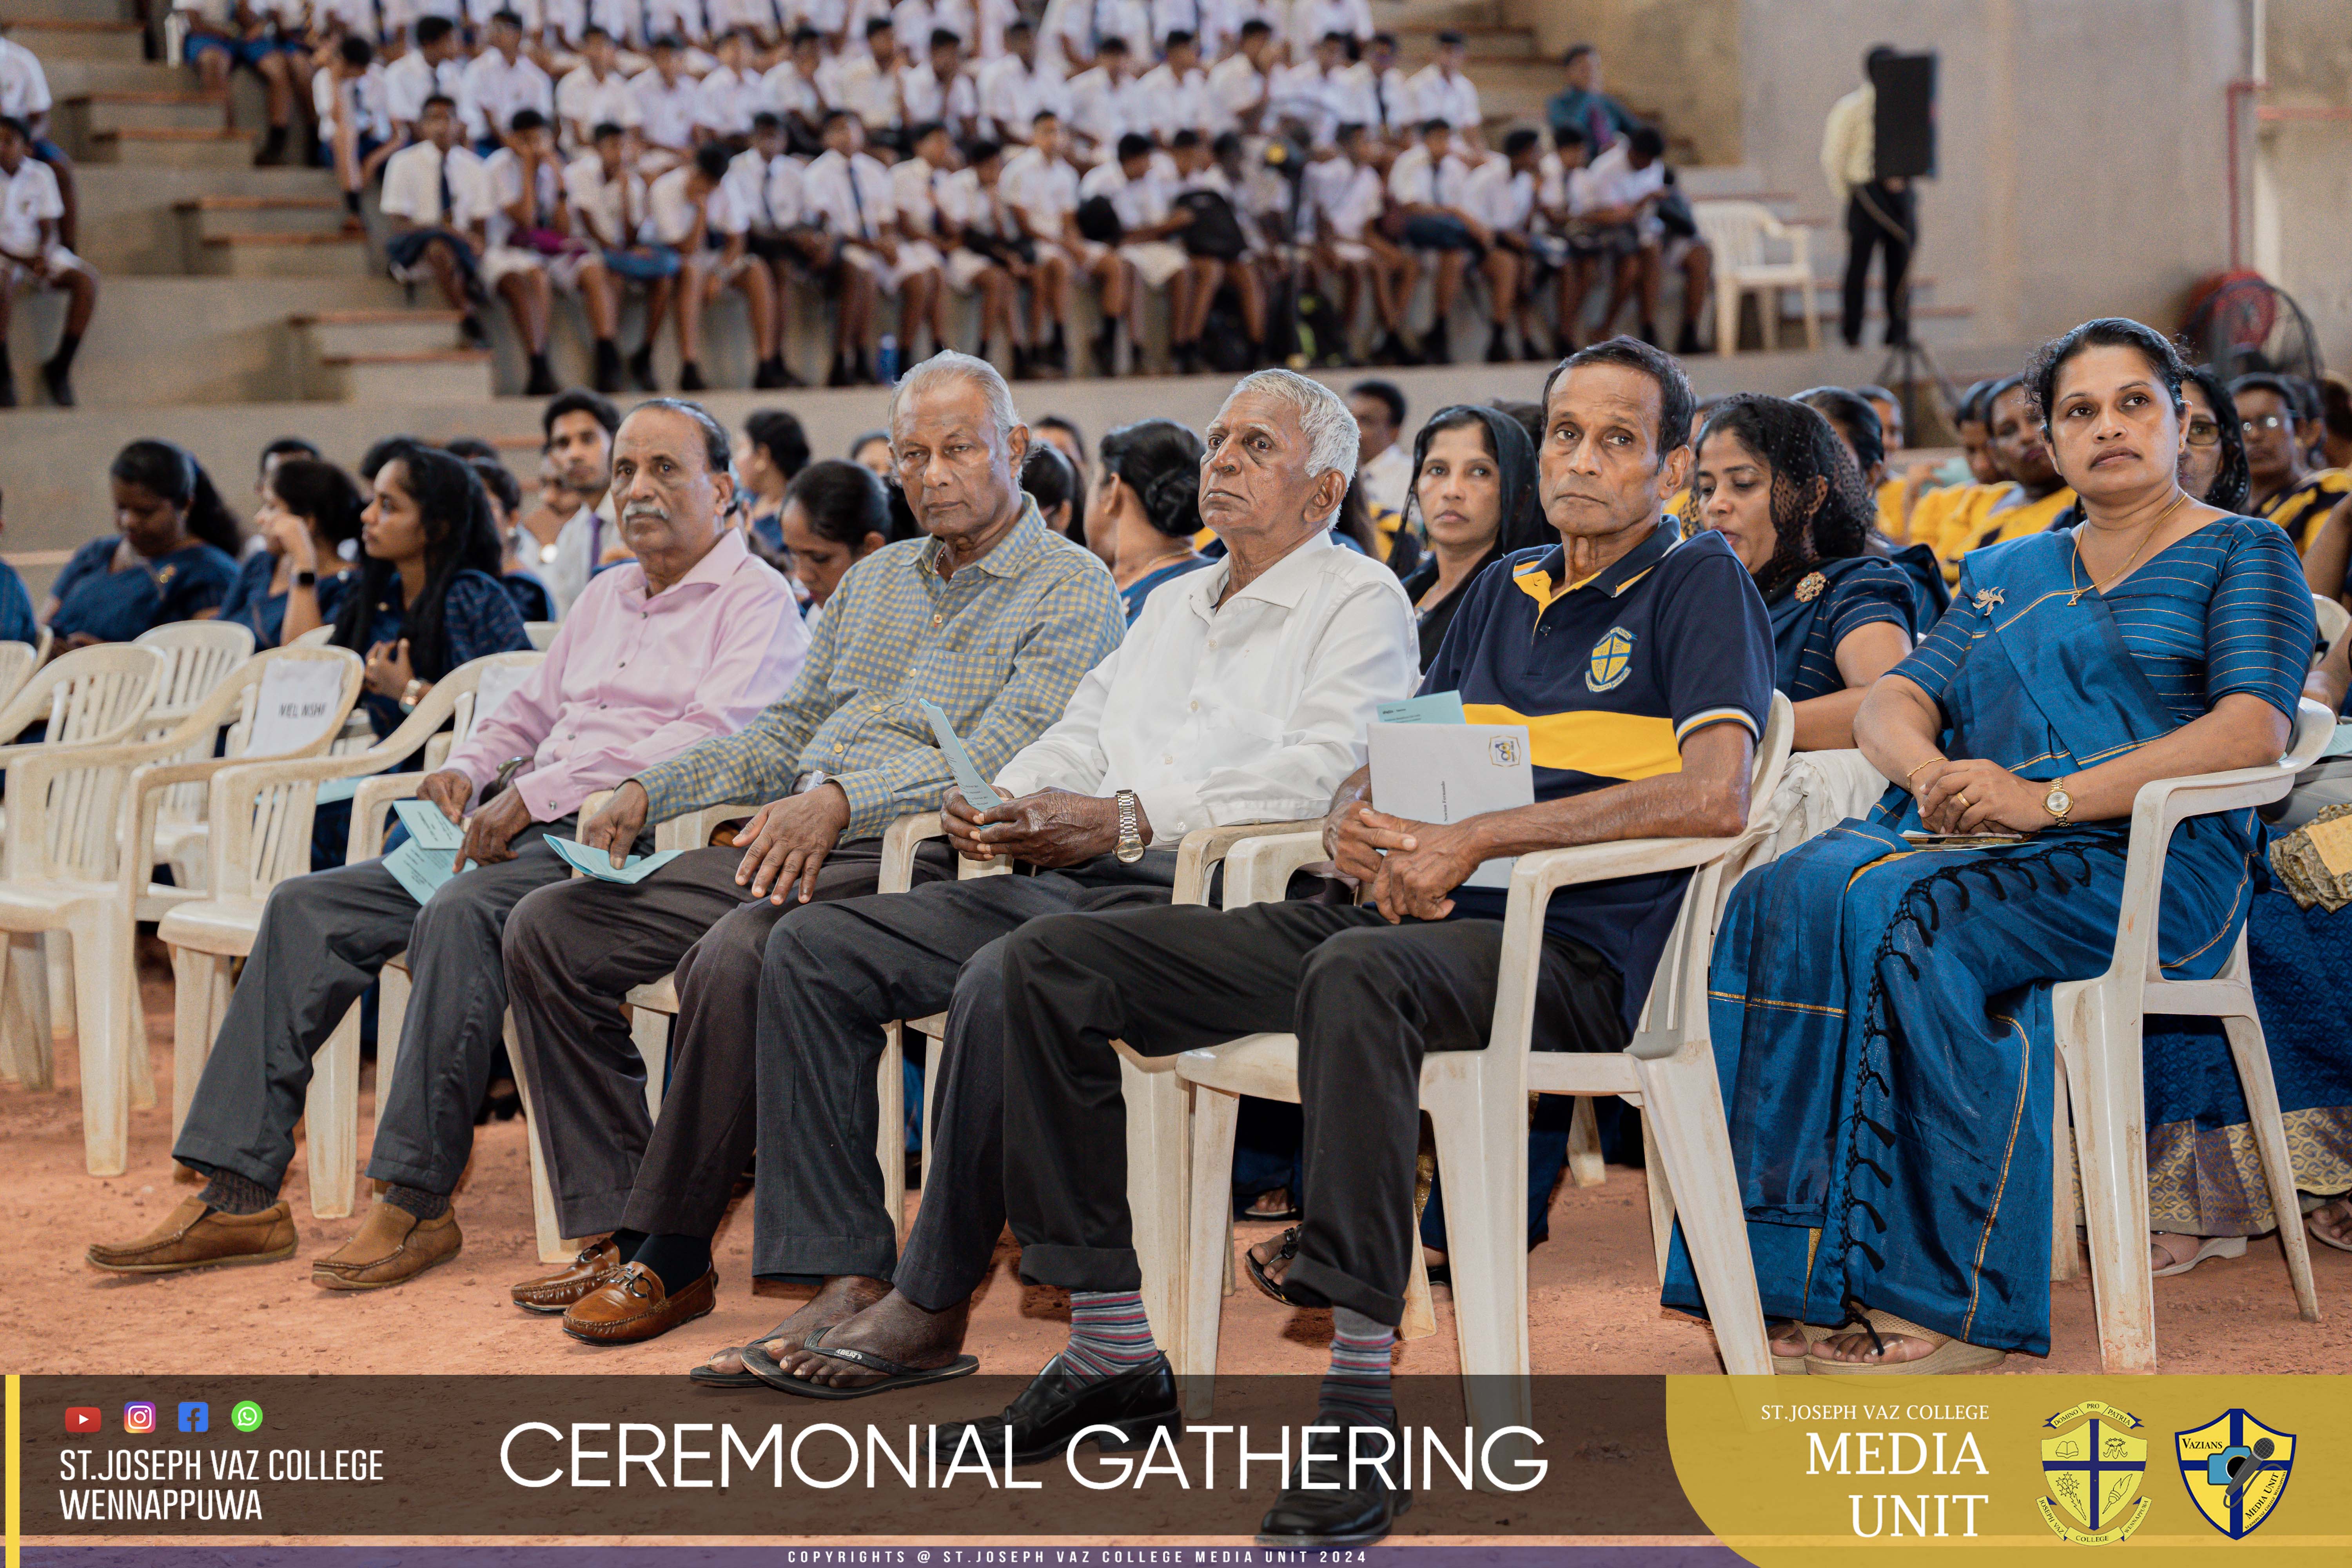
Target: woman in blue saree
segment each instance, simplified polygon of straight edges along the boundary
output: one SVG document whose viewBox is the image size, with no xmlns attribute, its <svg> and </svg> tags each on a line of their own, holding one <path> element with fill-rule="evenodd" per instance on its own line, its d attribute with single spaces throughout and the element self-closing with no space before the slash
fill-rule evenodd
<svg viewBox="0 0 2352 1568">
<path fill-rule="evenodd" d="M 1776 686 L 1793 704 L 1797 750 L 1850 749 L 1853 720 L 1871 684 L 1909 654 L 1919 632 L 1936 618 L 1909 574 L 1885 556 L 1869 553 L 1875 505 L 1833 424 L 1816 409 L 1792 400 L 1744 393 L 1726 399 L 1711 411 L 1700 434 L 1689 503 L 1692 522 L 1722 533 L 1756 581 L 1772 619 Z"/>
<path fill-rule="evenodd" d="M 1859 748 L 1895 784 L 1871 821 L 1849 820 L 1742 880 L 1733 895 L 1710 973 L 1710 1018 L 1760 1294 L 1783 1364 L 1843 1374 L 1951 1373 L 2048 1350 L 2053 984 L 2098 974 L 2113 959 L 2133 800 L 2147 781 L 2273 762 L 2285 747 L 2315 626 L 2292 545 L 2274 526 L 2196 502 L 2178 485 L 2184 368 L 2167 340 L 2136 321 L 2091 321 L 2043 347 L 2028 375 L 2055 461 L 2085 504 L 2080 527 L 2014 539 L 1967 556 L 1953 608 L 1916 652 L 1874 688 L 1854 721 Z M 2260 873 L 2264 830 L 2249 811 L 2186 821 L 2170 844 L 2158 921 L 2158 960 L 2170 978 L 2210 976 L 2229 956 Z M 1677 1237 L 1664 1300 L 1696 1309 L 1696 1285 Z"/>
<path fill-rule="evenodd" d="M 262 505 L 253 521 L 268 548 L 246 559 L 221 608 L 221 616 L 253 630 L 257 650 L 280 647 L 332 620 L 356 573 L 341 558 L 340 546 L 358 537 L 362 502 L 354 481 L 335 465 L 312 458 L 289 456 L 271 465 L 264 481 Z"/>
<path fill-rule="evenodd" d="M 124 447 L 110 467 L 117 533 L 88 542 L 75 552 L 55 583 L 42 619 L 51 627 L 59 652 L 103 643 L 129 642 L 161 625 L 215 616 L 236 577 L 240 531 L 208 475 L 185 449 L 161 440 L 140 440 Z"/>
</svg>

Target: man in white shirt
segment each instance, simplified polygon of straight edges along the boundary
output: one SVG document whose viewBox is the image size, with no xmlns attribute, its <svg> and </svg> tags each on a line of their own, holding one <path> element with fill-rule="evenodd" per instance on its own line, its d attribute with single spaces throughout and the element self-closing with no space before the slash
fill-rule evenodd
<svg viewBox="0 0 2352 1568">
<path fill-rule="evenodd" d="M 1380 140 L 1398 144 L 1410 137 L 1412 126 L 1423 117 L 1415 113 L 1416 95 L 1404 72 L 1396 66 L 1397 41 L 1393 33 L 1375 32 L 1362 59 L 1343 73 L 1354 85 L 1356 100 L 1365 116 L 1365 121 Z"/>
<path fill-rule="evenodd" d="M 665 36 L 677 39 L 682 53 L 693 51 L 709 40 L 709 10 L 705 0 L 646 0 L 646 26 L 648 41 Z"/>
<path fill-rule="evenodd" d="M 804 214 L 835 240 L 831 276 L 838 289 L 834 358 L 826 384 L 832 387 L 871 384 L 875 380 L 868 347 L 875 295 L 898 288 L 901 259 L 896 235 L 896 213 L 888 168 L 863 150 L 863 125 L 857 114 L 845 109 L 829 111 L 822 129 L 826 152 L 811 163 L 803 179 Z"/>
<path fill-rule="evenodd" d="M 551 118 L 554 114 L 553 84 L 540 66 L 520 53 L 525 26 L 518 12 L 502 8 L 492 16 L 488 29 L 488 47 L 466 68 L 458 98 L 466 133 L 483 154 L 495 150 L 499 135 L 520 109 L 531 108 Z"/>
<path fill-rule="evenodd" d="M 559 388 L 543 354 L 553 289 L 578 296 L 593 329 L 597 380 L 617 386 L 621 363 L 616 344 L 617 295 L 599 250 L 572 239 L 562 165 L 553 145 L 553 131 L 539 110 L 525 109 L 515 115 L 504 145 L 486 161 L 484 170 L 494 205 L 486 226 L 481 273 L 491 288 L 513 300 L 510 284 L 530 298 L 534 312 L 525 340 L 532 353 L 530 395 L 551 395 Z"/>
<path fill-rule="evenodd" d="M 1403 394 L 1391 381 L 1367 378 L 1349 387 L 1346 400 L 1357 424 L 1360 437 L 1356 484 L 1372 517 L 1402 518 L 1410 497 L 1413 474 L 1411 452 L 1401 440 L 1407 405 Z"/>
<path fill-rule="evenodd" d="M 391 79 L 383 68 L 374 63 L 374 46 L 364 37 L 346 36 L 311 81 L 320 139 L 331 158 L 345 207 L 342 227 L 347 234 L 364 234 L 360 196 L 383 165 L 408 137 L 393 121 Z"/>
<path fill-rule="evenodd" d="M 1167 36 L 1163 63 L 1144 73 L 1136 83 L 1135 95 L 1139 123 L 1131 128 L 1152 134 L 1165 147 L 1179 132 L 1188 130 L 1207 134 L 1212 120 L 1207 72 L 1200 66 L 1195 35 L 1181 29 Z"/>
<path fill-rule="evenodd" d="M 698 137 L 707 137 L 725 143 L 731 153 L 748 145 L 752 117 L 765 96 L 761 76 L 750 64 L 751 41 L 748 34 L 732 27 L 721 33 L 713 45 L 718 63 L 700 80 L 695 124 Z"/>
<path fill-rule="evenodd" d="M 186 28 L 185 58 L 196 66 L 205 92 L 225 99 L 235 67 L 241 65 L 252 69 L 265 84 L 268 129 L 265 143 L 254 161 L 258 165 L 278 165 L 288 162 L 288 138 L 294 112 L 297 65 L 307 69 L 307 53 L 298 34 L 289 40 L 276 30 L 274 7 L 266 0 L 172 0 L 172 10 L 180 15 Z"/>
<path fill-rule="evenodd" d="M 420 18 L 415 25 L 415 45 L 383 68 L 387 110 L 397 141 L 404 143 L 415 138 L 415 129 L 425 98 L 438 93 L 457 100 L 461 98 L 466 64 L 455 23 L 449 17 L 434 16 Z M 320 117 L 323 134 L 326 116 Z"/>
<path fill-rule="evenodd" d="M 610 492 L 612 442 L 621 419 L 615 405 L 599 395 L 574 388 L 555 397 L 542 409 L 543 454 L 571 506 L 553 539 L 541 543 L 535 568 L 555 602 L 559 620 L 583 591 L 607 546 L 622 540 Z"/>
<path fill-rule="evenodd" d="M 1152 25 L 1150 0 L 1049 0 L 1039 25 L 1052 46 L 1058 50 L 1065 75 L 1074 75 L 1098 64 L 1101 44 L 1116 37 L 1134 47 L 1149 47 Z"/>
<path fill-rule="evenodd" d="M 1545 357 L 1536 346 L 1534 297 L 1541 259 L 1531 231 L 1542 152 L 1542 135 L 1531 127 L 1518 127 L 1507 133 L 1500 156 L 1490 155 L 1471 170 L 1463 184 L 1462 205 L 1487 227 L 1492 238 L 1480 264 L 1486 282 L 1490 335 L 1485 360 L 1491 363 L 1507 363 L 1521 358 L 1534 360 Z M 1515 319 L 1522 340 L 1516 351 L 1507 337 Z"/>
<path fill-rule="evenodd" d="M 566 166 L 565 184 L 574 228 L 599 249 L 616 290 L 634 281 L 646 293 L 646 340 L 626 362 L 629 375 L 643 391 L 658 390 L 652 361 L 654 338 L 669 308 L 681 264 L 674 249 L 649 241 L 646 181 L 628 163 L 629 132 L 607 121 L 593 129 L 592 151 Z M 605 368 L 599 364 L 600 382 Z"/>
<path fill-rule="evenodd" d="M 976 136 L 980 110 L 976 85 L 961 65 L 962 38 L 951 30 L 934 28 L 929 36 L 927 58 L 921 63 L 902 68 L 899 73 L 899 97 L 910 147 L 915 138 L 915 128 L 929 123 L 943 124 L 958 139 L 970 141 Z"/>
<path fill-rule="evenodd" d="M 1191 259 L 1182 247 L 1171 239 L 1191 222 L 1191 212 L 1173 206 L 1174 165 L 1166 154 L 1155 153 L 1150 137 L 1133 131 L 1119 138 L 1115 157 L 1086 174 L 1079 184 L 1081 203 L 1099 197 L 1108 201 L 1119 220 L 1120 235 L 1115 255 L 1127 274 L 1122 290 L 1130 346 L 1139 361 L 1142 358 L 1142 291 L 1170 289 L 1171 354 L 1179 374 L 1191 374 L 1197 363 L 1197 344 L 1184 333 L 1192 313 L 1193 279 Z M 1117 374 L 1117 317 L 1106 310 L 1094 349 L 1097 362 L 1106 374 Z"/>
<path fill-rule="evenodd" d="M 887 146 L 896 141 L 902 121 L 895 29 L 887 15 L 872 18 L 866 25 L 864 53 L 838 57 L 826 92 L 829 103 L 856 114 L 864 129 L 861 143 L 877 141 Z"/>
<path fill-rule="evenodd" d="M 1438 35 L 1435 61 L 1411 76 L 1408 83 L 1412 94 L 1412 117 L 1423 121 L 1444 119 L 1465 145 L 1475 149 L 1482 144 L 1482 116 L 1476 87 L 1462 70 L 1466 58 L 1466 40 L 1462 33 L 1448 28 Z"/>
<path fill-rule="evenodd" d="M 1310 165 L 1306 195 L 1315 209 L 1318 260 L 1344 279 L 1340 321 L 1352 334 L 1364 293 L 1370 291 L 1383 335 L 1372 353 L 1372 363 L 1406 363 L 1413 359 L 1402 336 L 1419 274 L 1419 264 L 1412 252 L 1391 241 L 1378 226 L 1387 205 L 1386 190 L 1375 160 L 1370 126 L 1350 123 L 1339 131 L 1339 157 Z"/>
<path fill-rule="evenodd" d="M 1255 17 L 1241 26 L 1235 51 L 1210 69 L 1206 82 L 1213 132 L 1238 131 L 1256 134 L 1268 100 L 1273 73 L 1276 68 L 1276 49 L 1272 25 Z"/>
<path fill-rule="evenodd" d="M 581 52 L 583 63 L 562 78 L 556 87 L 555 99 L 566 152 L 575 156 L 587 153 L 593 146 L 594 127 L 608 122 L 634 129 L 642 118 L 627 78 L 618 69 L 616 42 L 604 28 L 591 24 L 583 34 Z"/>
<path fill-rule="evenodd" d="M 700 100 L 699 84 L 684 73 L 679 39 L 666 33 L 654 38 L 649 50 L 652 65 L 630 79 L 629 89 L 638 114 L 638 136 L 643 148 L 638 160 L 638 170 L 649 178 L 684 161 L 694 144 L 696 121 Z"/>
<path fill-rule="evenodd" d="M 1419 348 L 1423 362 L 1437 364 L 1452 363 L 1447 325 L 1468 259 L 1490 247 L 1491 237 L 1484 223 L 1463 208 L 1461 192 L 1469 172 L 1466 164 L 1452 153 L 1450 126 L 1442 119 L 1430 119 L 1423 123 L 1421 140 L 1397 155 L 1389 171 L 1389 194 L 1391 205 L 1404 216 L 1403 243 L 1415 251 L 1433 253 L 1436 260 L 1433 324 Z"/>
<path fill-rule="evenodd" d="M 776 310 L 776 353 L 762 369 L 766 386 L 794 387 L 806 384 L 788 366 L 782 356 L 793 292 L 812 287 L 809 268 L 820 266 L 830 248 L 826 237 L 803 223 L 803 161 L 786 153 L 787 137 L 781 116 L 764 109 L 753 117 L 751 147 L 731 160 L 728 176 L 731 201 L 746 219 L 745 242 L 750 252 L 770 273 Z"/>
<path fill-rule="evenodd" d="M 1346 36 L 1329 32 L 1318 40 L 1309 58 L 1275 72 L 1270 87 L 1269 111 L 1275 122 L 1292 121 L 1302 127 L 1312 145 L 1324 149 L 1334 145 L 1338 128 L 1344 119 L 1360 121 L 1361 116 L 1346 116 L 1341 112 L 1353 91 L 1343 79 Z"/>
<path fill-rule="evenodd" d="M 763 390 L 778 384 L 777 326 L 772 281 L 768 269 L 747 248 L 748 215 L 739 210 L 728 177 L 731 160 L 724 145 L 707 142 L 684 163 L 656 179 L 648 188 L 649 214 L 656 237 L 679 253 L 684 268 L 677 292 L 677 329 L 680 360 L 679 390 L 692 393 L 709 388 L 698 363 L 703 311 L 730 288 L 742 294 L 746 304 L 751 337 L 758 362 L 753 385 Z"/>
<path fill-rule="evenodd" d="M 1656 214 L 1671 186 L 1663 135 L 1653 126 L 1639 123 L 1591 163 L 1588 186 L 1599 206 L 1590 216 L 1612 237 L 1621 256 L 1601 330 L 1605 336 L 1628 298 L 1639 293 L 1639 332 L 1645 342 L 1656 342 L 1655 322 L 1664 273 L 1670 267 L 1682 272 L 1684 279 L 1683 321 L 1675 349 L 1680 354 L 1699 352 L 1696 326 L 1711 291 L 1711 253 L 1703 241 L 1667 234 Z"/>
<path fill-rule="evenodd" d="M 813 26 L 803 25 L 792 36 L 789 56 L 769 70 L 761 80 L 765 107 L 780 117 L 791 151 L 812 153 L 822 150 L 820 125 L 828 105 L 819 83 L 825 75 L 822 46 L 824 35 Z"/>
<path fill-rule="evenodd" d="M 1290 42 L 1296 58 L 1303 58 L 1318 47 L 1321 40 L 1333 32 L 1360 41 L 1369 41 L 1374 31 L 1368 0 L 1294 0 L 1290 18 Z"/>
<path fill-rule="evenodd" d="M 1070 79 L 1068 85 L 1071 111 L 1063 128 L 1073 136 L 1072 159 L 1083 167 L 1111 159 L 1119 138 L 1131 131 L 1150 131 L 1142 121 L 1143 106 L 1137 89 L 1132 49 L 1125 38 L 1108 37 L 1098 43 L 1094 65 Z"/>
<path fill-rule="evenodd" d="M 1017 367 L 1028 365 L 1028 345 L 1036 331 L 1043 303 L 1033 293 L 1029 335 L 1024 335 L 1015 319 L 1015 293 L 1022 284 L 1035 287 L 1039 270 L 1034 259 L 1020 254 L 1023 234 L 1000 185 L 1005 161 L 1003 144 L 983 140 L 971 146 L 967 165 L 940 184 L 935 217 L 942 238 L 944 282 L 960 294 L 981 294 L 981 335 L 975 357 L 989 362 L 992 342 L 1002 339 L 1012 350 Z"/>
<path fill-rule="evenodd" d="M 463 312 L 461 331 L 471 346 L 488 347 L 488 333 L 477 311 L 488 300 L 479 269 L 487 220 L 495 205 L 480 157 L 462 144 L 455 104 L 437 93 L 425 100 L 418 125 L 425 139 L 395 154 L 385 164 L 379 205 L 391 231 L 384 248 L 393 276 L 404 283 L 431 279 L 448 308 Z M 517 330 L 525 332 L 526 323 L 518 310 Z"/>
<path fill-rule="evenodd" d="M 932 353 L 950 348 L 946 294 L 942 285 L 946 262 L 940 220 L 945 184 L 952 176 L 956 144 L 950 129 L 938 120 L 926 120 L 909 126 L 910 154 L 890 168 L 892 198 L 899 236 L 898 285 L 901 302 L 900 350 L 903 363 L 910 365 L 928 356 L 919 352 L 919 331 L 928 326 Z"/>
<path fill-rule="evenodd" d="M 58 227 L 59 241 L 70 247 L 77 241 L 77 199 L 72 160 L 49 138 L 49 114 L 54 103 L 43 67 L 34 52 L 6 37 L 0 37 L 0 115 L 15 116 L 26 126 L 33 156 L 49 166 L 58 185 L 64 210 Z M 5 32 L 7 24 L 0 21 L 0 32 Z"/>
<path fill-rule="evenodd" d="M 1202 520 L 1226 542 L 1227 557 L 1152 593 L 1121 644 L 1084 679 L 1061 720 L 996 773 L 1003 804 L 982 812 L 950 790 L 942 809 L 951 844 L 963 855 L 1012 854 L 1038 874 L 938 881 L 915 891 L 803 908 L 771 949 L 761 975 L 760 1148 L 785 1152 L 761 1162 L 756 1198 L 759 1272 L 824 1274 L 824 1288 L 751 1352 L 762 1378 L 804 1377 L 828 1394 L 875 1384 L 878 1366 L 942 1367 L 959 1357 L 968 1300 L 983 1278 L 1005 1218 L 1001 941 L 1034 920 L 1166 904 L 1179 843 L 1190 830 L 1252 822 L 1320 820 L 1332 790 L 1359 766 L 1379 705 L 1410 695 L 1419 677 L 1412 613 L 1392 573 L 1328 533 L 1356 467 L 1357 430 L 1337 395 L 1288 371 L 1264 371 L 1241 381 L 1211 425 L 1199 481 Z M 946 1009 L 921 1208 L 903 1258 L 873 1172 L 874 1062 L 888 1021 Z M 714 1371 L 735 1371 L 731 1351 L 713 1359 Z"/>
<path fill-rule="evenodd" d="M 1042 113 L 1033 123 L 1031 147 L 1008 161 L 1001 184 L 1025 233 L 1034 243 L 1039 269 L 1037 290 L 1045 296 L 1044 312 L 1051 322 L 1050 336 L 1040 345 L 1034 329 L 1031 356 L 1025 366 L 1016 358 L 1016 375 L 1032 367 L 1068 372 L 1066 285 L 1074 276 L 1089 275 L 1098 285 L 1101 317 L 1112 334 L 1097 333 L 1096 374 L 1110 374 L 1109 348 L 1115 341 L 1116 321 L 1127 311 L 1128 268 L 1111 247 L 1083 237 L 1077 226 L 1079 172 L 1070 156 L 1069 132 L 1055 117 Z"/>
<path fill-rule="evenodd" d="M 41 377 L 53 403 L 61 407 L 73 407 L 76 398 L 70 381 L 70 366 L 94 312 L 98 289 L 98 272 L 58 240 L 58 225 L 65 209 L 52 168 L 32 155 L 32 137 L 25 121 L 12 115 L 0 115 L 0 408 L 17 405 L 15 379 L 5 343 L 15 297 L 27 288 L 41 287 L 64 290 L 69 299 L 58 347 L 41 367 Z"/>
<path fill-rule="evenodd" d="M 1026 146 L 1034 115 L 1045 110 L 1066 116 L 1069 111 L 1066 82 L 1057 68 L 1039 58 L 1034 27 L 1025 20 L 1014 20 L 1004 26 L 1004 55 L 985 64 L 978 73 L 977 91 L 983 132 L 1014 150 Z"/>
</svg>

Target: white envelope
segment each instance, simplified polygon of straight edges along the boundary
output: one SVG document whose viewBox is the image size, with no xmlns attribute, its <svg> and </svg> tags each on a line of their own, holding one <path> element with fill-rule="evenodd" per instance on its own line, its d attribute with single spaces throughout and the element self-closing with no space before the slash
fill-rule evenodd
<svg viewBox="0 0 2352 1568">
<path fill-rule="evenodd" d="M 1526 806 L 1534 803 L 1528 731 L 1522 725 L 1375 724 L 1369 728 L 1369 746 L 1373 805 L 1381 812 L 1420 821 L 1449 825 L 1481 814 Z M 1515 858 L 1500 858 L 1484 862 L 1465 882 L 1465 887 L 1507 888 Z"/>
</svg>

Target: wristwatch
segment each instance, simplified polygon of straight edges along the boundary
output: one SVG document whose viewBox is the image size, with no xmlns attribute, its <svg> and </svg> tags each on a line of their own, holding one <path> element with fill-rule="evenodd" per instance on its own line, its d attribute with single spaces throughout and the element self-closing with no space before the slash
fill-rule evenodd
<svg viewBox="0 0 2352 1568">
<path fill-rule="evenodd" d="M 1139 859 L 1145 852 L 1137 798 L 1134 791 L 1123 789 L 1116 792 L 1118 834 L 1116 854 L 1118 861 L 1130 864 Z"/>
<path fill-rule="evenodd" d="M 411 679 L 404 689 L 399 699 L 399 705 L 404 712 L 413 710 L 421 699 L 426 689 L 426 684 L 420 679 Z"/>
<path fill-rule="evenodd" d="M 2042 801 L 2042 805 L 2058 826 L 2072 826 L 2070 815 L 2074 802 L 2062 781 L 2053 783 Z"/>
<path fill-rule="evenodd" d="M 315 589 L 318 582 L 318 574 L 313 570 L 298 570 L 293 575 L 292 585 L 299 588 L 309 589 Z"/>
</svg>

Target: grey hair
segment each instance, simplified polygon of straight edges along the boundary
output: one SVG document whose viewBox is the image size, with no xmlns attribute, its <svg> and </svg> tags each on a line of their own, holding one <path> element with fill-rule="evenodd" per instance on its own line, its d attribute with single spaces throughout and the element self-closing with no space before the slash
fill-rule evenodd
<svg viewBox="0 0 2352 1568">
<path fill-rule="evenodd" d="M 894 430 L 897 413 L 908 395 L 950 376 L 978 384 L 986 398 L 989 413 L 1000 442 L 1009 442 L 1010 432 L 1021 423 L 1009 386 L 995 367 L 984 359 L 945 349 L 909 369 L 896 384 L 888 407 L 887 421 Z"/>
<path fill-rule="evenodd" d="M 733 478 L 732 443 L 724 426 L 699 404 L 685 399 L 663 396 L 643 400 L 629 411 L 630 417 L 646 411 L 669 412 L 685 416 L 696 425 L 702 437 L 708 469 L 713 476 L 724 474 Z"/>
<path fill-rule="evenodd" d="M 1356 419 L 1342 397 L 1324 384 L 1286 369 L 1270 368 L 1255 372 L 1240 380 L 1223 400 L 1226 406 L 1235 397 L 1249 392 L 1264 393 L 1294 410 L 1308 446 L 1307 472 L 1310 479 L 1336 470 L 1349 476 L 1352 484 L 1359 452 L 1360 434 Z M 1322 521 L 1327 527 L 1338 516 L 1339 507 Z"/>
</svg>

